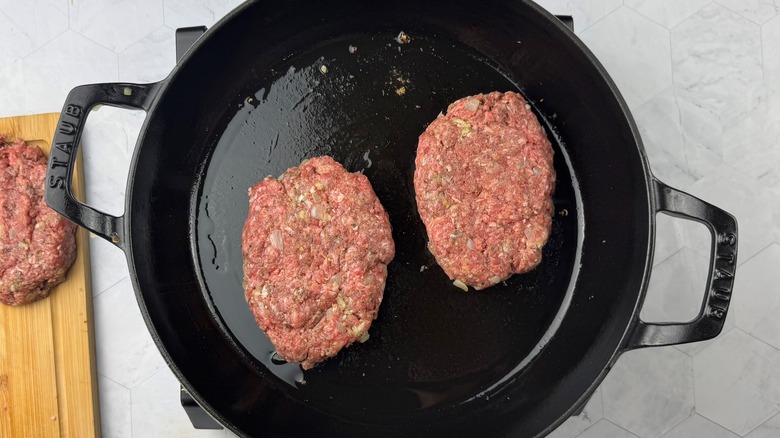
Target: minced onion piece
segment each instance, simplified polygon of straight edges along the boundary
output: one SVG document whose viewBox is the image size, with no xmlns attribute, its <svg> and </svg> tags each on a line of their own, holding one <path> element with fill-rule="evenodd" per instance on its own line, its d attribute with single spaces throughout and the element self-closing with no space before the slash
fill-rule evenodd
<svg viewBox="0 0 780 438">
<path fill-rule="evenodd" d="M 457 279 L 453 281 L 453 285 L 459 288 L 464 291 L 468 291 L 468 286 L 460 280 L 458 279 Z"/>
<path fill-rule="evenodd" d="M 466 103 L 465 108 L 470 111 L 476 111 L 480 105 L 480 101 L 476 99 L 471 99 Z"/>
<path fill-rule="evenodd" d="M 281 231 L 277 230 L 274 230 L 270 235 L 270 237 L 271 245 L 276 249 L 281 252 L 284 248 Z"/>
<path fill-rule="evenodd" d="M 496 284 L 500 282 L 501 281 L 501 277 L 497 276 L 493 276 L 489 278 L 489 280 L 492 284 Z"/>
<path fill-rule="evenodd" d="M 359 335 L 357 339 L 359 343 L 364 343 L 368 340 L 370 336 L 368 332 L 364 332 L 360 335 Z"/>
<path fill-rule="evenodd" d="M 458 127 L 461 128 L 461 137 L 462 137 L 468 134 L 471 130 L 471 123 L 462 119 L 453 117 L 451 120 L 452 123 Z"/>
<path fill-rule="evenodd" d="M 475 250 L 475 245 L 472 239 L 468 239 L 466 245 L 469 250 Z"/>
<path fill-rule="evenodd" d="M 328 213 L 325 207 L 315 204 L 311 209 L 310 213 L 312 217 L 321 221 L 328 221 L 332 218 Z"/>
</svg>

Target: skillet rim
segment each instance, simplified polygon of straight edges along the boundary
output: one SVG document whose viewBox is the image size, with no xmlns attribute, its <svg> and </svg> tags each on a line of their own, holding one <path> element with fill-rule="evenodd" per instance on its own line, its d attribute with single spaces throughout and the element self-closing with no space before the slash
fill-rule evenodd
<svg viewBox="0 0 780 438">
<path fill-rule="evenodd" d="M 577 401 L 553 422 L 541 431 L 540 435 L 546 435 L 555 429 L 567 419 L 581 406 L 588 401 L 623 352 L 627 351 L 627 344 L 638 323 L 638 315 L 645 298 L 654 254 L 657 202 L 656 195 L 652 185 L 654 179 L 638 129 L 627 105 L 616 85 L 598 59 L 573 32 L 554 16 L 531 0 L 521 0 L 513 3 L 521 3 L 546 20 L 546 24 L 554 28 L 581 52 L 610 91 L 614 99 L 628 124 L 641 167 L 647 201 L 648 223 L 645 259 L 640 288 L 627 325 L 607 362 L 595 379 Z M 216 23 L 201 37 L 194 44 L 176 64 L 166 78 L 158 82 L 159 86 L 158 91 L 151 103 L 144 119 L 129 168 L 125 200 L 125 212 L 124 231 L 126 236 L 131 236 L 133 194 L 139 157 L 154 113 L 169 91 L 169 85 L 187 65 L 212 34 L 227 26 L 234 18 L 253 6 L 258 0 L 249 0 L 236 7 Z M 240 436 L 246 436 L 242 431 L 235 429 L 233 423 L 213 407 L 194 387 L 170 356 L 150 316 L 138 279 L 132 238 L 128 238 L 124 249 L 132 283 L 141 314 L 153 340 L 168 366 L 180 383 L 205 411 L 225 427 Z"/>
</svg>

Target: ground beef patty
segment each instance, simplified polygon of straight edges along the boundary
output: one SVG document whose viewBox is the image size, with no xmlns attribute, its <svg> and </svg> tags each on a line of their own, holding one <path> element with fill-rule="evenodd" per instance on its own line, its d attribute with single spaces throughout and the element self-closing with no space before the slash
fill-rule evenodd
<svg viewBox="0 0 780 438">
<path fill-rule="evenodd" d="M 19 305 L 35 301 L 47 296 L 52 288 L 62 282 L 76 255 L 75 225 L 48 207 L 44 197 L 44 184 L 47 167 L 46 159 L 39 148 L 17 141 L 11 144 L 5 144 L 0 136 L 0 302 L 9 305 Z"/>
<path fill-rule="evenodd" d="M 365 176 L 358 173 L 349 173 L 329 156 L 306 160 L 299 166 L 288 169 L 278 180 L 269 176 L 249 190 L 249 214 L 243 230 L 244 286 L 246 299 L 261 329 L 267 334 L 279 355 L 289 362 L 300 362 L 305 370 L 336 353 L 356 340 L 363 342 L 368 338 L 368 329 L 375 318 L 383 296 L 388 264 L 393 258 L 395 249 L 388 216 Z"/>
<path fill-rule="evenodd" d="M 537 119 L 521 96 L 514 92 L 494 93 L 461 98 L 450 105 L 446 115 L 439 115 L 419 138 L 414 181 L 418 210 L 427 230 L 430 250 L 447 275 L 462 289 L 467 285 L 482 289 L 503 281 L 514 273 L 525 273 L 541 262 L 541 250 L 550 234 L 553 206 L 551 196 L 554 189 L 553 149 Z"/>
</svg>

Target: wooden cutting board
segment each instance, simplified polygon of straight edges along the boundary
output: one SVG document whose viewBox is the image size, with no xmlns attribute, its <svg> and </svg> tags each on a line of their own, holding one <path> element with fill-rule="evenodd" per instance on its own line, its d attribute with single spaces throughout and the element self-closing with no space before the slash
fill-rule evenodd
<svg viewBox="0 0 780 438">
<path fill-rule="evenodd" d="M 77 257 L 65 281 L 54 289 L 49 297 L 31 304 L 13 307 L 0 304 L 0 437 L 94 437 L 100 434 L 92 304 L 91 277 L 89 266 L 88 233 L 79 226 L 76 233 Z M 59 113 L 5 118 L 0 118 L 0 134 L 10 139 L 20 138 L 39 147 L 48 155 Z M 81 157 L 79 153 L 72 190 L 78 199 L 85 200 Z"/>
</svg>

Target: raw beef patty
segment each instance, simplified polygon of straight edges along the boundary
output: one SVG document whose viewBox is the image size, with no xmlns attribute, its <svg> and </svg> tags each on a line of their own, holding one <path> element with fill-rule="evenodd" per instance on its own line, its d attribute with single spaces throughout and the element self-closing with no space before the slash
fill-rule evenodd
<svg viewBox="0 0 780 438">
<path fill-rule="evenodd" d="M 46 159 L 39 148 L 27 145 L 21 141 L 5 144 L 0 136 L 0 302 L 7 305 L 19 305 L 29 303 L 46 297 L 54 286 L 62 282 L 76 255 L 75 225 L 48 207 L 44 197 L 44 185 L 47 168 Z"/>
<path fill-rule="evenodd" d="M 387 274 L 387 264 L 393 259 L 395 249 L 388 216 L 365 175 L 349 172 L 328 156 L 306 160 L 299 166 L 288 169 L 278 180 L 269 176 L 249 190 L 249 213 L 243 230 L 244 286 L 246 299 L 259 326 L 267 334 L 279 355 L 289 362 L 300 362 L 305 370 L 334 355 L 357 340 L 364 343 L 382 300 Z"/>
<path fill-rule="evenodd" d="M 552 147 L 531 108 L 519 94 L 493 92 L 486 95 L 469 96 L 456 101 L 449 106 L 446 115 L 439 115 L 419 138 L 414 181 L 418 211 L 427 229 L 429 249 L 445 272 L 460 287 L 465 289 L 466 285 L 481 289 L 497 284 L 513 274 L 528 272 L 540 263 L 544 246 L 550 233 L 553 207 L 552 197 L 555 181 Z"/>
</svg>

